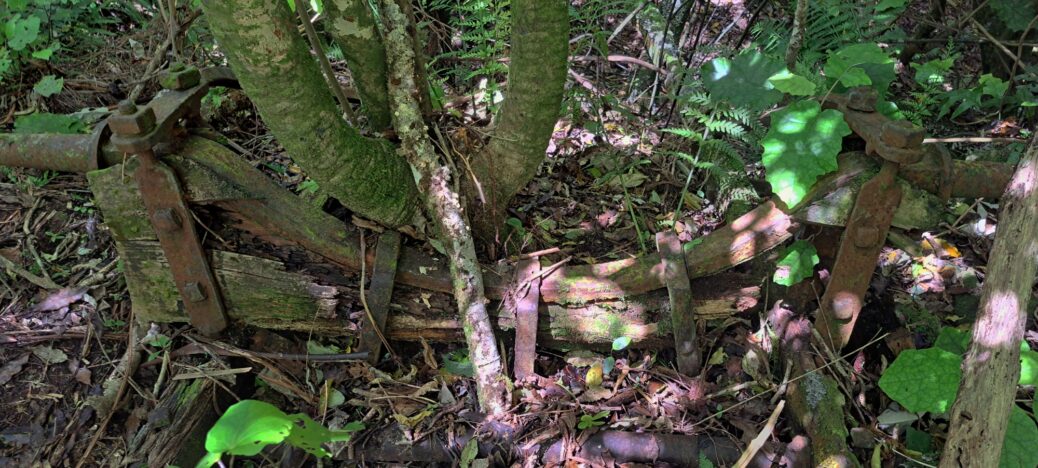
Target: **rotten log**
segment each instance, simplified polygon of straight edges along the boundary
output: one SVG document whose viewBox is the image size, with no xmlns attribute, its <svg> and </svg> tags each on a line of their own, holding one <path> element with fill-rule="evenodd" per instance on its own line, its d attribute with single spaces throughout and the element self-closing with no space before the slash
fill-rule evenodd
<svg viewBox="0 0 1038 468">
<path fill-rule="evenodd" d="M 775 329 L 778 340 L 778 349 L 783 361 L 792 367 L 790 374 L 791 378 L 787 388 L 788 413 L 794 424 L 810 438 L 813 461 L 812 465 L 839 468 L 856 468 L 862 466 L 847 444 L 849 432 L 844 422 L 844 396 L 833 378 L 820 372 L 815 362 L 811 345 L 812 339 L 812 323 L 805 317 L 798 317 L 779 302 L 768 312 L 768 321 Z"/>
<path fill-rule="evenodd" d="M 1038 268 L 1038 157 L 1038 139 L 1034 139 L 1003 195 L 994 242 L 990 255 L 977 318 L 972 329 L 971 341 L 962 365 L 963 372 L 957 398 L 950 412 L 949 434 L 940 461 L 940 468 L 983 466 L 998 466 L 1010 413 L 1013 408 L 1020 371 L 1020 347 L 1029 313 L 1028 306 Z"/>
</svg>

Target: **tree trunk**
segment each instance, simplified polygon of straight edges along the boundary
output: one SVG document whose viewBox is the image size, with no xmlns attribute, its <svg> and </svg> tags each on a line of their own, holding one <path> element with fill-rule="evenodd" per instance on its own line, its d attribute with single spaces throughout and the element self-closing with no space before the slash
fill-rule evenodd
<svg viewBox="0 0 1038 468">
<path fill-rule="evenodd" d="M 984 284 L 979 313 L 972 330 L 972 339 L 963 363 L 962 383 L 950 414 L 950 430 L 940 464 L 941 468 L 998 466 L 1010 412 L 1013 404 L 1020 372 L 1020 344 L 1024 334 L 1028 303 L 1038 268 L 1038 138 L 1032 143 L 1003 196 L 999 222 Z"/>
<path fill-rule="evenodd" d="M 391 127 L 391 120 L 387 90 L 387 69 L 385 52 L 380 31 L 374 18 L 371 8 L 366 0 L 332 0 L 325 3 L 327 17 L 327 29 L 343 52 L 361 100 L 362 112 L 368 119 L 368 127 L 376 131 L 382 131 Z"/>
<path fill-rule="evenodd" d="M 343 121 L 306 43 L 298 32 L 293 15 L 284 1 L 264 0 L 205 0 L 203 6 L 211 28 L 243 88 L 254 103 L 270 130 L 299 166 L 325 190 L 348 208 L 363 216 L 393 227 L 412 222 L 417 212 L 418 196 L 412 175 L 405 161 L 395 153 L 392 145 L 384 140 L 365 138 Z"/>
<path fill-rule="evenodd" d="M 569 19 L 566 0 L 516 0 L 512 5 L 512 35 L 507 95 L 488 146 L 471 161 L 472 171 L 482 186 L 486 201 L 484 206 L 471 188 L 466 190 L 476 214 L 472 218 L 481 237 L 491 241 L 505 218 L 505 208 L 512 197 L 534 177 L 541 162 L 558 118 L 567 71 Z M 471 180 L 465 178 L 470 187 Z"/>
<path fill-rule="evenodd" d="M 417 98 L 420 91 L 415 81 L 415 53 L 408 29 L 409 19 L 393 0 L 382 0 L 382 15 L 386 31 L 390 78 L 389 94 L 394 126 L 401 139 L 402 152 L 412 167 L 426 202 L 426 212 L 433 223 L 449 260 L 453 292 L 462 320 L 464 332 L 474 370 L 478 399 L 482 410 L 493 417 L 505 413 L 510 405 L 507 381 L 487 309 L 482 273 L 476 255 L 473 238 L 462 211 L 460 200 L 452 182 L 452 175 L 449 168 L 441 162 L 429 138 Z"/>
</svg>

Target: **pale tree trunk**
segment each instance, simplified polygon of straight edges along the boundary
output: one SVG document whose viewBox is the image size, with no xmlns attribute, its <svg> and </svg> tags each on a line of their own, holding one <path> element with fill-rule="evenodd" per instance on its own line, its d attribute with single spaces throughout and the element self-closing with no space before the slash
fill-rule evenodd
<svg viewBox="0 0 1038 468">
<path fill-rule="evenodd" d="M 401 139 L 402 152 L 412 167 L 426 201 L 426 210 L 446 251 L 453 280 L 453 293 L 461 315 L 469 356 L 474 368 L 478 399 L 482 410 L 490 416 L 502 415 L 509 407 L 509 390 L 487 310 L 482 274 L 477 260 L 472 236 L 463 214 L 458 194 L 452 185 L 452 174 L 436 153 L 428 134 L 416 95 L 420 89 L 415 81 L 415 51 L 407 29 L 408 17 L 392 0 L 383 0 L 381 13 L 385 28 L 390 81 L 389 93 L 394 125 Z"/>
<path fill-rule="evenodd" d="M 569 27 L 568 2 L 564 0 L 514 0 L 512 4 L 512 33 L 507 92 L 489 143 L 484 150 L 470 161 L 473 173 L 482 186 L 487 205 L 479 201 L 469 181 L 466 190 L 476 214 L 472 217 L 481 236 L 491 241 L 504 218 L 504 210 L 511 198 L 533 178 L 545 156 L 545 152 L 559 115 L 567 73 L 568 41 Z"/>
<path fill-rule="evenodd" d="M 972 340 L 963 363 L 962 383 L 950 414 L 950 428 L 940 464 L 941 468 L 998 466 L 1010 412 L 1013 404 L 1020 372 L 1020 344 L 1024 334 L 1028 304 L 1038 268 L 1038 140 L 1034 140 L 1017 169 L 1001 200 L 1000 218 L 984 284 L 979 313 L 972 330 Z"/>
<path fill-rule="evenodd" d="M 346 207 L 362 216 L 393 227 L 411 223 L 418 212 L 418 195 L 410 169 L 388 141 L 363 137 L 341 118 L 333 97 L 310 53 L 310 48 L 297 29 L 297 22 L 284 0 L 204 0 L 203 7 L 211 29 L 228 61 L 249 97 L 256 106 L 271 132 L 300 167 L 327 192 Z"/>
<path fill-rule="evenodd" d="M 362 112 L 368 119 L 368 127 L 379 132 L 390 127 L 391 123 L 387 90 L 387 70 L 386 57 L 381 34 L 367 0 L 329 0 L 324 3 L 327 15 L 327 29 L 343 52 L 361 100 Z"/>
</svg>

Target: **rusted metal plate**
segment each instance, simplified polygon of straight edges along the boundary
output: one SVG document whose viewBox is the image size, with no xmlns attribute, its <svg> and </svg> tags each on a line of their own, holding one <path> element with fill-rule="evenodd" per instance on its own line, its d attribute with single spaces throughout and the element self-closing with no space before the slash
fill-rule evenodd
<svg viewBox="0 0 1038 468">
<path fill-rule="evenodd" d="M 540 263 L 536 257 L 519 262 L 516 277 L 516 283 L 510 295 L 510 304 L 514 309 L 516 324 L 516 332 L 514 355 L 514 376 L 518 380 L 534 374 L 534 364 L 536 357 L 536 339 L 538 328 L 538 309 L 540 301 Z"/>
<path fill-rule="evenodd" d="M 183 300 L 184 306 L 192 324 L 202 333 L 208 336 L 215 336 L 227 327 L 227 318 L 221 295 L 196 231 L 193 217 L 185 202 L 178 181 L 170 168 L 156 159 L 152 152 L 137 153 L 141 163 L 135 172 L 135 178 L 160 243 L 170 265 L 174 280 Z"/>
<path fill-rule="evenodd" d="M 385 329 L 393 290 L 401 244 L 400 234 L 395 231 L 387 230 L 379 238 L 376 250 L 375 260 L 370 285 L 366 294 L 366 302 L 371 315 L 369 320 L 361 329 L 360 348 L 369 352 L 367 359 L 369 363 L 373 364 L 377 362 L 382 352 L 382 337 L 386 336 Z"/>
<path fill-rule="evenodd" d="M 897 164 L 887 160 L 878 175 L 864 184 L 859 193 L 843 236 L 829 283 L 821 300 L 818 318 L 818 328 L 833 350 L 839 350 L 848 342 L 861 309 L 877 260 L 901 197 L 901 189 L 896 181 Z"/>
<path fill-rule="evenodd" d="M 668 295 L 671 305 L 671 317 L 678 368 L 680 372 L 691 377 L 699 374 L 701 363 L 701 352 L 697 343 L 696 326 L 694 319 L 690 281 L 681 244 L 675 233 L 669 230 L 657 233 L 656 242 L 661 258 L 662 275 L 668 291 Z"/>
</svg>

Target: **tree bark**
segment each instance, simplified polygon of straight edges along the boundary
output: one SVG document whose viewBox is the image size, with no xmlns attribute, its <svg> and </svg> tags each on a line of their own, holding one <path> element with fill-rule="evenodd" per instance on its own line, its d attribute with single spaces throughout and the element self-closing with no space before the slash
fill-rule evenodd
<svg viewBox="0 0 1038 468">
<path fill-rule="evenodd" d="M 1038 139 L 1035 139 L 1019 165 L 1002 199 L 1000 218 L 984 284 L 979 313 L 972 330 L 972 339 L 963 363 L 962 381 L 956 401 L 951 410 L 949 436 L 943 451 L 940 466 L 944 468 L 998 466 L 1010 412 L 1013 404 L 1020 372 L 1020 344 L 1024 334 L 1028 303 L 1038 268 Z"/>
<path fill-rule="evenodd" d="M 387 88 L 387 72 L 386 57 L 381 34 L 367 0 L 332 0 L 325 3 L 328 30 L 342 51 L 361 99 L 362 112 L 368 119 L 368 127 L 376 131 L 382 131 L 391 127 L 391 119 Z"/>
<path fill-rule="evenodd" d="M 807 0 L 797 0 L 791 36 L 785 55 L 785 62 L 787 67 L 790 71 L 794 70 L 799 53 L 803 43 L 805 33 L 807 9 L 808 5 Z"/>
<path fill-rule="evenodd" d="M 471 162 L 472 172 L 482 186 L 486 200 L 485 206 L 475 196 L 471 181 L 467 178 L 467 193 L 473 200 L 471 204 L 478 215 L 472 217 L 480 236 L 492 240 L 496 229 L 502 224 L 508 201 L 534 177 L 543 158 L 559 114 L 567 71 L 569 21 L 567 2 L 560 0 L 516 0 L 512 5 L 512 37 L 507 94 L 489 143 Z"/>
<path fill-rule="evenodd" d="M 298 33 L 293 15 L 285 2 L 270 0 L 205 0 L 203 6 L 211 28 L 243 88 L 255 104 L 268 127 L 300 167 L 343 205 L 365 217 L 393 227 L 412 222 L 417 212 L 418 196 L 409 168 L 388 141 L 363 137 L 341 118 L 330 90 L 325 85 L 307 44 Z"/>
<path fill-rule="evenodd" d="M 507 411 L 510 401 L 507 381 L 487 310 L 482 273 L 476 257 L 474 242 L 460 205 L 458 194 L 452 187 L 450 169 L 441 162 L 430 140 L 416 96 L 420 91 L 415 82 L 415 52 L 407 27 L 409 20 L 393 0 L 382 0 L 382 13 L 386 32 L 390 79 L 389 95 L 394 125 L 401 139 L 402 152 L 411 165 L 425 198 L 427 214 L 434 223 L 447 256 L 452 278 L 454 296 L 461 314 L 464 332 L 474 370 L 478 397 L 481 409 L 490 416 L 498 416 Z"/>
</svg>

